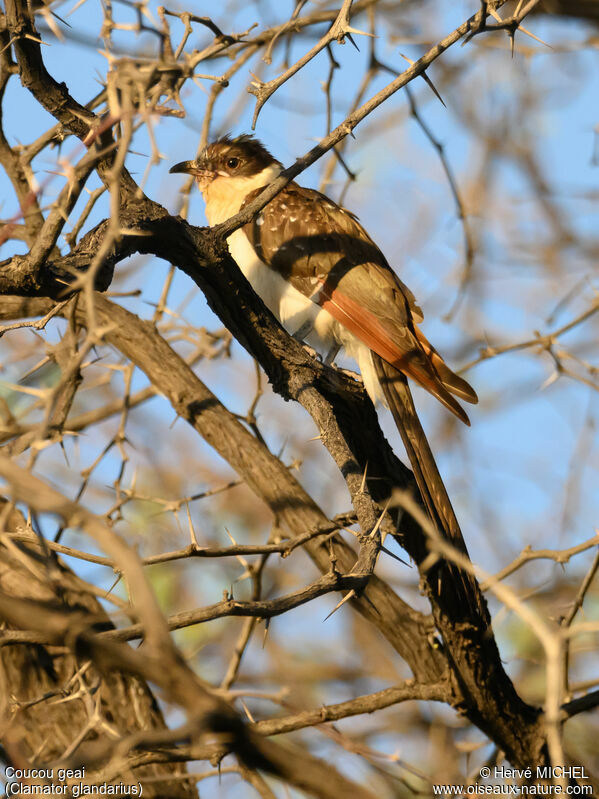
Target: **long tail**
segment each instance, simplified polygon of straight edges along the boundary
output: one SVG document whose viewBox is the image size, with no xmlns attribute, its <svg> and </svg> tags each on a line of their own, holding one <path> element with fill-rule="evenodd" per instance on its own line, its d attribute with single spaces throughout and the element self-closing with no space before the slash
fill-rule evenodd
<svg viewBox="0 0 599 799">
<path fill-rule="evenodd" d="M 468 552 L 450 500 L 416 411 L 407 379 L 404 375 L 373 352 L 372 355 L 374 367 L 389 407 L 401 436 L 425 507 L 433 523 L 445 539 L 468 557 Z M 463 599 L 467 602 L 468 606 L 484 619 L 488 618 L 486 608 L 476 581 L 472 575 L 452 564 L 446 563 L 447 569 L 463 590 Z M 444 590 L 442 584 L 438 590 Z"/>
</svg>

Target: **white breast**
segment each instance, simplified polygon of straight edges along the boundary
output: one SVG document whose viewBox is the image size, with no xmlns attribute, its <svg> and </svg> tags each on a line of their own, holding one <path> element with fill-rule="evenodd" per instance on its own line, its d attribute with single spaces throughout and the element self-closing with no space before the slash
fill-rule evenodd
<svg viewBox="0 0 599 799">
<path fill-rule="evenodd" d="M 303 340 L 324 355 L 336 344 L 340 344 L 351 358 L 357 361 L 363 378 L 365 387 L 373 402 L 383 399 L 383 394 L 373 366 L 370 349 L 340 324 L 324 309 L 296 289 L 278 273 L 271 269 L 260 260 L 244 231 L 240 229 L 234 232 L 227 240 L 231 255 L 258 295 L 291 335 L 296 334 L 301 328 Z M 280 173 L 280 167 L 272 165 L 253 178 L 216 178 L 203 195 L 206 202 L 206 215 L 211 226 L 221 223 L 238 212 L 246 195 L 254 189 L 267 185 Z M 232 186 L 233 180 L 240 185 Z"/>
<path fill-rule="evenodd" d="M 273 313 L 292 335 L 302 328 L 305 332 L 304 339 L 312 346 L 322 352 L 328 351 L 338 339 L 336 333 L 340 326 L 330 314 L 296 289 L 278 273 L 267 266 L 260 260 L 243 230 L 238 230 L 228 238 L 228 245 L 232 256 L 256 292 Z"/>
</svg>

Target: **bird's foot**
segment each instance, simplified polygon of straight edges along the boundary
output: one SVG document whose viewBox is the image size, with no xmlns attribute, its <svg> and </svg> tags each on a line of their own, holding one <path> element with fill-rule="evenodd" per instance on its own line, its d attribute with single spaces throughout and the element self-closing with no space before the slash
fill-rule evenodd
<svg viewBox="0 0 599 799">
<path fill-rule="evenodd" d="M 305 352 L 313 358 L 317 360 L 322 361 L 322 357 L 318 351 L 309 345 L 304 342 L 301 342 L 303 348 Z"/>
<path fill-rule="evenodd" d="M 334 363 L 336 357 L 339 352 L 341 345 L 337 343 L 332 345 L 329 350 L 324 360 L 325 365 L 331 366 L 335 364 Z"/>
<path fill-rule="evenodd" d="M 351 378 L 357 382 L 363 384 L 363 378 L 360 373 L 350 369 L 341 368 L 339 367 L 335 367 L 338 372 L 346 376 Z"/>
</svg>

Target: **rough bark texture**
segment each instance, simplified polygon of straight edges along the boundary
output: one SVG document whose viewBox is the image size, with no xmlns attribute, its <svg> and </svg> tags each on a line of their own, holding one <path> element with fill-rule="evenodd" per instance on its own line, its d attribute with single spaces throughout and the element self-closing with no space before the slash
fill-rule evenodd
<svg viewBox="0 0 599 799">
<path fill-rule="evenodd" d="M 2 745 L 7 762 L 17 768 L 28 767 L 33 756 L 38 767 L 51 767 L 70 752 L 72 762 L 86 765 L 86 781 L 113 779 L 118 782 L 142 783 L 144 796 L 182 799 L 199 795 L 194 786 L 187 781 L 178 779 L 186 774 L 186 764 L 172 762 L 106 772 L 104 762 L 90 762 L 87 752 L 91 743 L 97 751 L 97 744 L 141 731 L 164 730 L 166 725 L 155 698 L 144 681 L 135 676 L 117 671 L 99 673 L 92 663 L 66 649 L 35 643 L 5 644 L 0 649 L 0 725 Z M 0 590 L 10 597 L 42 601 L 67 613 L 86 611 L 97 619 L 96 629 L 111 629 L 112 625 L 100 603 L 89 591 L 89 586 L 55 558 L 48 560 L 35 534 L 31 532 L 31 542 L 25 543 L 3 542 L 0 546 Z M 18 511 L 12 511 L 4 526 L 7 531 L 24 528 L 24 520 Z M 11 630 L 10 625 L 2 624 L 4 631 Z"/>
<path fill-rule="evenodd" d="M 52 298 L 62 298 L 72 275 L 86 271 L 102 252 L 102 269 L 96 275 L 96 289 L 108 288 L 116 264 L 136 252 L 161 257 L 186 272 L 204 292 L 208 303 L 241 344 L 259 361 L 276 391 L 286 399 L 297 401 L 311 414 L 323 442 L 344 477 L 363 536 L 369 537 L 394 490 L 418 493 L 412 473 L 396 457 L 381 433 L 373 407 L 361 387 L 350 377 L 318 363 L 280 327 L 254 293 L 226 251 L 224 232 L 194 228 L 142 194 L 123 165 L 114 173 L 109 130 L 100 142 L 105 149 L 95 166 L 118 207 L 118 236 L 107 219 L 87 234 L 68 256 L 60 257 L 55 250 L 58 232 L 45 225 L 29 256 L 17 256 L 0 264 L 1 318 L 43 315 L 53 308 Z M 351 604 L 379 630 L 409 665 L 420 686 L 444 686 L 443 698 L 481 728 L 517 768 L 547 763 L 546 728 L 539 710 L 522 701 L 503 667 L 492 632 L 485 600 L 473 578 L 455 579 L 461 570 L 438 553 L 425 528 L 398 507 L 384 517 L 384 530 L 394 533 L 420 569 L 421 585 L 432 606 L 431 618 L 409 608 L 386 584 L 372 575 Z M 271 510 L 277 524 L 292 537 L 328 527 L 331 523 L 280 462 L 228 412 L 151 325 L 95 294 L 93 321 L 87 318 L 86 303 L 78 302 L 73 318 L 78 325 L 104 328 L 104 339 L 144 372 L 154 388 L 168 398 L 176 412 L 222 455 Z M 29 731 L 27 738 L 10 739 L 6 748 L 24 746 L 28 755 L 45 742 L 34 721 L 41 707 L 52 705 L 52 713 L 70 714 L 60 723 L 83 730 L 90 716 L 82 698 L 60 704 L 47 700 L 26 706 L 49 690 L 57 690 L 82 666 L 74 655 L 34 643 L 4 649 L 6 682 L 20 704 L 14 728 Z M 20 0 L 8 0 L 6 18 L 22 83 L 63 127 L 86 142 L 100 120 L 71 97 L 65 84 L 60 84 L 45 70 L 31 12 Z M 102 713 L 124 732 L 162 723 L 146 687 L 117 674 L 103 681 L 90 666 L 83 676 L 83 697 L 99 697 Z M 483 33 L 488 4 L 483 3 L 480 11 L 443 40 L 379 94 L 353 114 L 324 140 L 330 148 L 348 134 L 370 111 L 427 68 L 442 52 L 468 34 Z M 39 557 L 34 544 L 9 549 L 0 574 L 2 589 L 14 595 L 36 597 L 24 588 L 23 551 L 30 565 Z M 67 608 L 98 603 L 76 590 L 77 579 L 56 567 L 69 590 L 57 589 L 45 573 L 36 598 Z M 344 573 L 357 572 L 363 567 L 352 548 L 339 541 L 334 541 L 335 568 Z M 331 570 L 330 547 L 315 540 L 305 547 L 322 573 Z M 322 784 L 326 796 L 326 769 L 318 762 L 311 771 L 312 785 Z M 269 756 L 284 771 L 286 756 L 275 746 Z M 125 698 L 144 707 L 127 718 Z M 313 149 L 305 160 L 311 164 L 325 151 L 322 147 Z M 296 787 L 306 786 L 306 773 L 294 776 Z M 107 619 L 98 606 L 98 625 L 107 625 Z M 52 743 L 64 748 L 66 740 L 60 733 Z M 139 230 L 143 235 L 121 234 L 123 230 Z M 35 568 L 47 568 L 44 557 Z"/>
</svg>

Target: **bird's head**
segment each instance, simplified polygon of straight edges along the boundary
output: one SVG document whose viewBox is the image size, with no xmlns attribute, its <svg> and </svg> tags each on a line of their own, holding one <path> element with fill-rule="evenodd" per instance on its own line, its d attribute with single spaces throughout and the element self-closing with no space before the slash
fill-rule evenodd
<svg viewBox="0 0 599 799">
<path fill-rule="evenodd" d="M 177 164 L 170 169 L 170 173 L 183 173 L 193 175 L 204 196 L 215 180 L 223 179 L 228 182 L 243 185 L 253 183 L 263 175 L 265 185 L 273 179 L 283 167 L 256 138 L 249 135 L 242 135 L 235 138 L 226 136 L 208 145 L 196 160 L 186 161 Z"/>
</svg>

